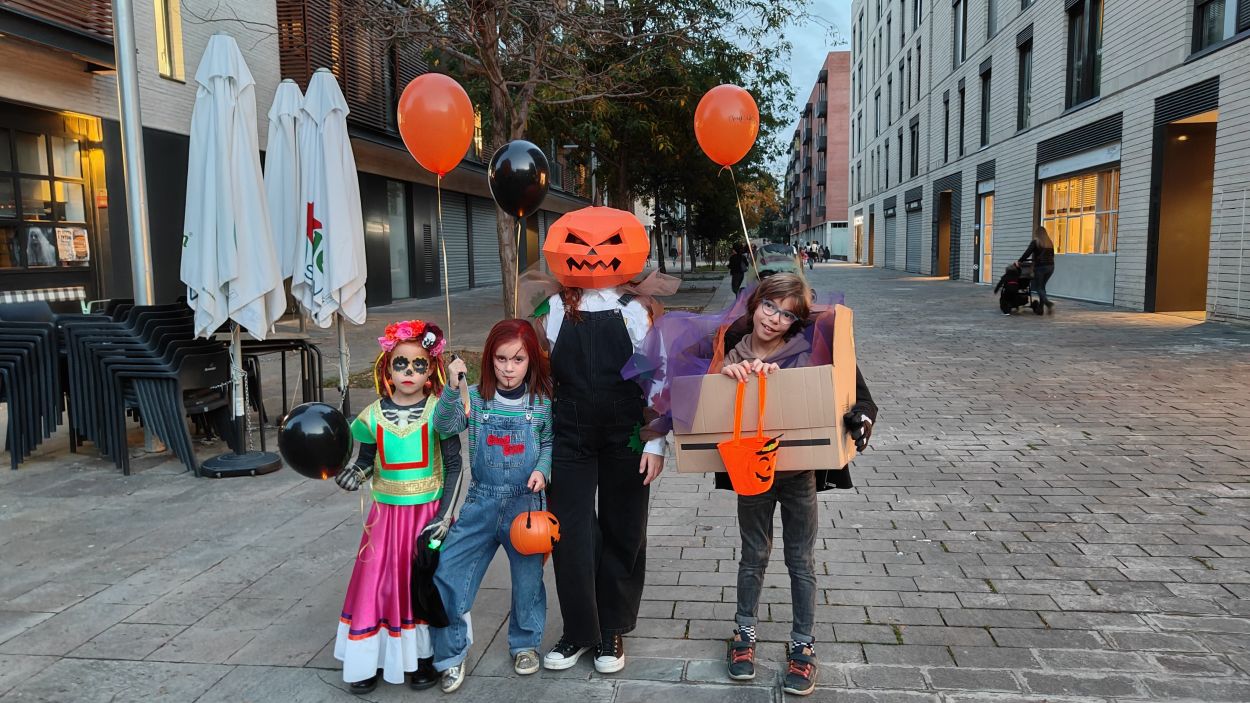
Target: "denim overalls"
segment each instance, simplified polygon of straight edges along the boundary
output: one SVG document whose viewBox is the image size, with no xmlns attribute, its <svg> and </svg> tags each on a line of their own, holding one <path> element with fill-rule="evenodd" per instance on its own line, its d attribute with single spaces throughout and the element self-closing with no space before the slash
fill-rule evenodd
<svg viewBox="0 0 1250 703">
<path fill-rule="evenodd" d="M 511 544 L 509 531 L 514 518 L 527 510 L 539 509 L 540 497 L 529 490 L 526 484 L 537 463 L 539 452 L 537 432 L 532 420 L 534 397 L 529 394 L 524 416 L 505 416 L 497 413 L 495 400 L 487 401 L 477 431 L 477 440 L 471 455 L 471 484 L 457 520 L 448 535 L 434 579 L 450 620 L 450 626 L 433 630 L 435 668 L 442 671 L 464 662 L 473 639 L 468 614 L 489 565 L 500 545 L 506 551 L 510 564 L 512 596 L 508 638 L 510 655 L 540 647 L 546 618 L 546 595 L 543 580 L 543 555 L 520 555 Z"/>
</svg>

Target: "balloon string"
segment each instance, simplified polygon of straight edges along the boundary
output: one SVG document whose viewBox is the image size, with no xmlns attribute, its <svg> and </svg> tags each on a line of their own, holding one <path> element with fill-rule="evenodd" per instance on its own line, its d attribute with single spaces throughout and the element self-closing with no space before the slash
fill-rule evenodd
<svg viewBox="0 0 1250 703">
<path fill-rule="evenodd" d="M 516 260 L 516 267 L 514 281 L 514 304 L 513 317 L 520 317 L 519 304 L 519 278 L 521 271 L 519 249 L 521 241 L 522 227 L 524 220 L 523 218 L 516 218 L 517 227 L 516 244 L 514 249 L 514 253 Z"/>
<path fill-rule="evenodd" d="M 447 327 L 446 339 L 449 346 L 452 338 L 452 322 L 450 306 L 450 290 L 447 255 L 443 230 L 443 217 L 441 197 L 441 184 L 442 174 L 437 176 L 436 187 L 436 193 L 438 224 L 438 233 L 441 251 L 441 255 L 444 283 L 444 294 L 446 311 Z"/>
<path fill-rule="evenodd" d="M 755 274 L 757 280 L 759 280 L 759 271 L 757 262 L 751 244 L 745 221 L 745 217 L 741 201 L 739 189 L 736 183 L 736 178 L 731 166 L 726 166 L 721 170 L 728 170 L 730 174 L 734 190 L 745 242 L 747 249 L 746 253 L 752 264 Z"/>
</svg>

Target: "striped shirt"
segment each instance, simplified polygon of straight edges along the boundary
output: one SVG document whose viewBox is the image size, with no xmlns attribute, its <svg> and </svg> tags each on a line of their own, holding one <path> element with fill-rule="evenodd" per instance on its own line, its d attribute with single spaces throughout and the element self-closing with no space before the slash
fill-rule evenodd
<svg viewBox="0 0 1250 703">
<path fill-rule="evenodd" d="M 469 416 L 465 416 L 459 392 L 451 386 L 445 386 L 440 401 L 435 409 L 433 423 L 436 431 L 445 436 L 456 435 L 468 428 L 468 443 L 471 468 L 475 459 L 478 429 L 486 412 L 486 402 L 479 393 L 478 385 L 469 387 L 470 409 Z M 539 445 L 535 469 L 541 472 L 546 480 L 550 483 L 551 471 L 553 428 L 551 410 L 551 399 L 535 396 L 531 413 L 531 419 Z M 529 399 L 528 393 L 516 399 L 507 399 L 497 392 L 492 402 L 492 413 L 505 417 L 525 417 Z"/>
</svg>

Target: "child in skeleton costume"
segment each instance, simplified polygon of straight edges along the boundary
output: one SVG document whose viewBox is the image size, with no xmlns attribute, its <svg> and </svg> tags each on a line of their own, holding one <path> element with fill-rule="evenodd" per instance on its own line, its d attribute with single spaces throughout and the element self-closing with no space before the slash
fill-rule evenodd
<svg viewBox="0 0 1250 703">
<path fill-rule="evenodd" d="M 446 342 L 437 326 L 414 320 L 391 324 L 379 340 L 382 351 L 374 365 L 374 381 L 380 398 L 362 411 L 352 424 L 352 434 L 361 446 L 357 461 L 339 474 L 335 481 L 344 489 L 353 491 L 368 483 L 374 502 L 367 518 L 340 619 L 334 655 L 343 662 L 343 677 L 356 695 L 373 691 L 379 675 L 389 683 L 402 683 L 409 673 L 412 688 L 427 688 L 437 683 L 429 627 L 414 617 L 410 584 L 414 547 L 423 530 L 441 520 L 451 505 L 442 499 L 444 485 L 456 486 L 461 469 L 459 436 L 437 434 L 432 422 L 445 379 L 442 351 Z"/>
<path fill-rule="evenodd" d="M 551 511 L 560 522 L 562 538 L 553 551 L 556 588 L 563 619 L 563 634 L 542 662 L 547 669 L 568 669 L 593 646 L 596 670 L 603 673 L 619 672 L 625 664 L 622 636 L 635 628 L 644 585 L 649 486 L 663 468 L 664 438 L 643 436 L 645 400 L 639 384 L 622 378 L 621 371 L 663 309 L 648 293 L 665 294 L 675 291 L 675 281 L 654 276 L 635 284 L 630 280 L 641 273 L 650 243 L 644 228 L 631 213 L 606 207 L 591 207 L 565 214 L 550 227 L 544 246 L 545 259 L 562 288 L 543 299 L 535 311 L 539 336 L 549 349 L 554 385 L 552 475 L 549 491 Z"/>
</svg>

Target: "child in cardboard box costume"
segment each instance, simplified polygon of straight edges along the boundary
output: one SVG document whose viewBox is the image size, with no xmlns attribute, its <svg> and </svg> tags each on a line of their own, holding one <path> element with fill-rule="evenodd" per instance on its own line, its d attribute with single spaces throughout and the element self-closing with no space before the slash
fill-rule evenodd
<svg viewBox="0 0 1250 703">
<path fill-rule="evenodd" d="M 668 398 L 669 382 L 676 377 L 704 373 L 720 373 L 743 382 L 752 374 L 767 375 L 780 369 L 820 365 L 828 362 L 829 339 L 823 336 L 831 326 L 812 324 L 812 291 L 799 275 L 782 273 L 767 278 L 752 290 L 746 291 L 729 311 L 716 315 L 686 315 L 671 312 L 647 344 L 643 355 L 634 358 L 625 372 L 658 396 L 656 404 L 666 410 L 668 417 L 655 423 L 655 431 L 667 430 L 674 413 L 683 418 L 693 414 L 687 405 L 699 402 L 693 398 Z M 753 680 L 758 606 L 765 572 L 772 551 L 773 519 L 778 503 L 781 507 L 785 562 L 790 575 L 794 620 L 783 687 L 787 692 L 805 696 L 813 691 L 818 671 L 814 645 L 815 595 L 814 548 L 819 526 L 817 492 L 833 488 L 852 488 L 848 466 L 830 470 L 778 471 L 770 488 L 756 495 L 738 495 L 738 521 L 742 543 L 737 585 L 736 629 L 728 651 L 728 674 L 734 680 Z M 866 447 L 877 411 L 863 377 L 856 371 L 856 402 L 842 420 L 860 451 Z M 714 475 L 717 488 L 732 488 L 728 474 L 719 472 Z"/>
<path fill-rule="evenodd" d="M 662 309 L 653 296 L 675 293 L 677 280 L 655 274 L 638 283 L 632 280 L 641 273 L 650 246 L 646 230 L 632 213 L 606 207 L 589 207 L 564 215 L 550 226 L 543 249 L 545 260 L 560 286 L 523 295 L 523 300 L 536 305 L 533 315 L 540 337 L 549 349 L 554 385 L 552 471 L 549 489 L 550 509 L 559 521 L 562 538 L 553 551 L 556 588 L 565 627 L 559 641 L 543 658 L 546 669 L 570 669 L 593 646 L 595 668 L 602 673 L 620 672 L 625 663 L 622 636 L 635 628 L 644 584 L 649 487 L 664 467 L 664 437 L 641 437 L 646 403 L 639 385 L 622 377 L 621 369 L 639 348 Z M 608 508 L 596 511 L 596 493 Z M 534 288 L 534 277 L 527 274 L 524 287 Z"/>
</svg>

